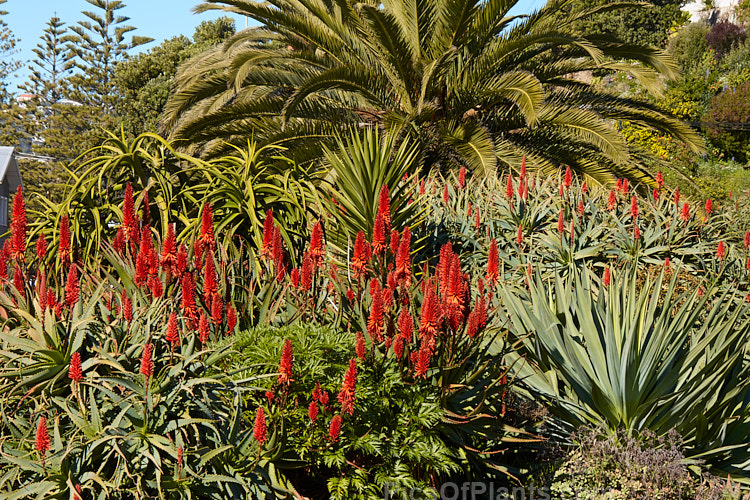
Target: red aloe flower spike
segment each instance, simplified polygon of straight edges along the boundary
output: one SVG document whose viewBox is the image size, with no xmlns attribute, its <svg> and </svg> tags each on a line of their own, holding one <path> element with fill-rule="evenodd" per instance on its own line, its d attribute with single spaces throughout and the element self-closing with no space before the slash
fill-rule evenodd
<svg viewBox="0 0 750 500">
<path fill-rule="evenodd" d="M 172 275 L 176 275 L 178 273 L 177 266 L 177 245 L 174 224 L 168 224 L 167 233 L 162 246 L 161 257 L 160 261 L 162 269 Z"/>
<path fill-rule="evenodd" d="M 286 272 L 286 252 L 280 228 L 275 225 L 273 235 L 273 258 L 276 274 L 277 281 L 281 282 Z"/>
<path fill-rule="evenodd" d="M 342 423 L 342 419 L 340 415 L 335 415 L 330 423 L 329 432 L 329 440 L 335 442 L 338 440 Z"/>
<path fill-rule="evenodd" d="M 445 204 L 448 204 L 450 198 L 448 185 L 447 182 L 444 186 L 443 195 L 442 194 L 442 199 Z"/>
<path fill-rule="evenodd" d="M 293 369 L 293 350 L 291 341 L 287 339 L 282 350 L 281 358 L 279 368 L 279 374 L 278 381 L 279 385 L 289 385 L 292 380 L 291 378 Z"/>
<path fill-rule="evenodd" d="M 65 291 L 66 297 L 66 304 L 69 309 L 78 302 L 80 293 L 79 283 L 77 273 L 75 266 L 72 266 L 68 274 L 67 278 Z"/>
<path fill-rule="evenodd" d="M 622 179 L 619 179 L 618 177 L 616 184 L 616 189 L 619 193 L 622 189 L 623 183 L 622 184 Z"/>
<path fill-rule="evenodd" d="M 227 305 L 226 311 L 227 327 L 228 333 L 233 332 L 237 324 L 237 316 L 235 308 L 234 308 L 231 303 Z"/>
<path fill-rule="evenodd" d="M 674 202 L 675 206 L 677 206 L 679 205 L 680 197 L 680 192 L 678 187 L 675 191 L 674 196 Z"/>
<path fill-rule="evenodd" d="M 369 246 L 366 241 L 364 231 L 359 231 L 355 239 L 354 252 L 351 261 L 351 265 L 355 278 L 359 279 L 365 276 L 368 263 L 369 265 L 370 255 Z"/>
<path fill-rule="evenodd" d="M 323 233 L 322 225 L 319 219 L 314 225 L 311 235 L 310 248 L 309 253 L 317 268 L 321 265 L 324 254 Z"/>
<path fill-rule="evenodd" d="M 400 240 L 396 257 L 396 278 L 403 283 L 405 287 L 410 286 L 412 274 L 411 269 L 411 262 L 410 258 L 411 250 L 410 244 L 411 238 L 410 227 L 406 226 L 403 231 Z"/>
<path fill-rule="evenodd" d="M 707 199 L 705 206 L 705 211 L 708 216 L 710 216 L 711 215 L 713 211 L 713 206 L 711 198 Z"/>
<path fill-rule="evenodd" d="M 358 359 L 363 360 L 366 358 L 366 345 L 365 341 L 364 336 L 361 332 L 357 332 L 356 337 L 356 342 L 355 351 Z"/>
<path fill-rule="evenodd" d="M 475 212 L 475 218 L 474 227 L 477 229 L 479 229 L 480 225 L 480 213 L 478 209 Z"/>
<path fill-rule="evenodd" d="M 390 236 L 389 245 L 391 253 L 395 258 L 398 251 L 399 241 L 399 233 L 397 229 L 392 229 Z"/>
<path fill-rule="evenodd" d="M 634 229 L 634 238 L 635 240 L 639 240 L 641 236 L 640 230 L 638 226 L 635 226 Z"/>
<path fill-rule="evenodd" d="M 370 312 L 367 325 L 368 333 L 372 339 L 379 343 L 383 340 L 382 333 L 384 326 L 384 308 L 383 297 L 379 283 L 375 278 L 371 282 L 371 294 L 372 300 Z"/>
<path fill-rule="evenodd" d="M 585 194 L 589 193 L 588 192 L 588 186 L 586 181 L 584 181 L 582 185 L 581 191 Z"/>
<path fill-rule="evenodd" d="M 399 314 L 398 319 L 398 325 L 399 337 L 402 338 L 405 342 L 410 343 L 413 339 L 414 326 L 414 322 L 412 317 L 407 308 L 402 308 Z"/>
<path fill-rule="evenodd" d="M 120 301 L 122 304 L 122 317 L 126 319 L 124 320 L 129 323 L 133 320 L 133 303 L 128 296 L 128 295 L 124 288 L 120 297 Z"/>
<path fill-rule="evenodd" d="M 126 248 L 125 233 L 124 225 L 121 225 L 116 233 L 115 237 L 112 244 L 115 251 L 120 254 L 124 254 Z M 58 253 L 60 257 L 61 262 L 65 262 L 65 257 L 63 257 L 62 246 L 62 233 L 61 238 L 60 249 Z M 69 250 L 66 254 L 65 255 L 69 254 Z"/>
<path fill-rule="evenodd" d="M 577 209 L 578 211 L 579 216 L 583 216 L 585 211 L 585 205 L 583 200 L 582 198 L 579 202 Z"/>
<path fill-rule="evenodd" d="M 564 185 L 566 189 L 570 187 L 572 183 L 572 175 L 571 168 L 567 165 L 566 170 L 564 176 Z"/>
<path fill-rule="evenodd" d="M 746 230 L 744 237 L 744 247 L 746 251 L 750 246 L 750 231 Z"/>
<path fill-rule="evenodd" d="M 499 264 L 498 249 L 496 240 L 493 238 L 490 243 L 490 247 L 488 255 L 488 260 L 486 278 L 489 285 L 492 286 L 496 283 L 499 276 Z"/>
<path fill-rule="evenodd" d="M 224 316 L 224 306 L 223 301 L 220 295 L 217 292 L 213 297 L 211 304 L 211 319 L 214 325 L 218 325 L 222 323 Z"/>
<path fill-rule="evenodd" d="M 426 378 L 426 374 L 429 368 L 432 351 L 427 343 L 423 341 L 419 351 L 412 353 L 412 362 L 414 365 L 415 377 L 420 378 Z"/>
<path fill-rule="evenodd" d="M 664 267 L 666 271 L 670 271 L 671 269 L 671 262 L 669 257 L 666 257 L 664 263 Z"/>
<path fill-rule="evenodd" d="M 187 248 L 184 244 L 180 244 L 177 254 L 177 261 L 176 265 L 177 269 L 177 274 L 181 276 L 185 273 L 188 263 L 188 257 Z"/>
<path fill-rule="evenodd" d="M 725 256 L 725 247 L 723 241 L 719 241 L 717 249 L 716 256 L 722 262 Z"/>
<path fill-rule="evenodd" d="M 253 435 L 256 440 L 261 447 L 267 440 L 267 429 L 266 422 L 265 413 L 262 407 L 259 407 L 257 410 L 253 430 Z"/>
<path fill-rule="evenodd" d="M 622 190 L 624 195 L 627 195 L 629 192 L 629 182 L 627 178 L 624 178 L 622 182 Z"/>
<path fill-rule="evenodd" d="M 466 183 L 466 167 L 462 165 L 460 168 L 459 173 L 458 179 L 459 183 L 459 187 L 462 189 L 465 187 Z"/>
<path fill-rule="evenodd" d="M 393 343 L 393 350 L 396 357 L 399 361 L 402 357 L 404 352 L 404 339 L 400 336 L 395 336 Z"/>
<path fill-rule="evenodd" d="M 138 243 L 138 230 L 139 223 L 136 216 L 133 197 L 133 189 L 131 183 L 127 183 L 123 203 L 123 218 L 124 234 L 126 243 L 133 241 Z"/>
<path fill-rule="evenodd" d="M 508 200 L 512 200 L 514 192 L 514 190 L 512 178 L 510 174 L 509 174 L 507 178 L 506 185 L 506 197 Z"/>
<path fill-rule="evenodd" d="M 22 187 L 18 185 L 13 201 L 11 225 L 11 257 L 16 259 L 23 260 L 26 248 L 27 224 L 25 205 Z"/>
<path fill-rule="evenodd" d="M 372 250 L 375 255 L 382 255 L 385 251 L 386 247 L 385 242 L 385 223 L 382 215 L 379 212 L 376 217 L 373 230 L 372 245 Z"/>
<path fill-rule="evenodd" d="M 264 223 L 262 245 L 260 255 L 262 258 L 271 256 L 272 254 L 274 233 L 274 225 L 273 210 L 269 209 L 266 213 Z"/>
<path fill-rule="evenodd" d="M 149 198 L 148 191 L 144 189 L 143 194 L 142 207 L 141 205 L 142 213 L 142 224 L 150 224 L 150 203 Z"/>
<path fill-rule="evenodd" d="M 207 202 L 204 206 L 202 212 L 201 224 L 199 240 L 205 249 L 212 253 L 215 249 L 214 229 L 213 220 L 213 212 L 212 205 Z"/>
<path fill-rule="evenodd" d="M 342 407 L 342 413 L 352 415 L 355 401 L 355 393 L 357 370 L 356 359 L 351 359 L 343 382 L 341 391 L 339 393 L 337 398 Z"/>
<path fill-rule="evenodd" d="M 564 215 L 564 211 L 562 208 L 559 213 L 559 215 L 557 225 L 558 232 L 562 235 L 565 231 Z"/>
<path fill-rule="evenodd" d="M 46 237 L 44 232 L 42 231 L 38 237 L 36 243 L 36 253 L 38 261 L 41 263 L 46 255 L 47 247 L 47 242 Z"/>
<path fill-rule="evenodd" d="M 686 202 L 682 205 L 681 217 L 686 223 L 690 218 L 689 204 Z"/>
<path fill-rule="evenodd" d="M 422 338 L 427 337 L 431 337 L 435 335 L 438 329 L 439 325 L 438 301 L 433 287 L 428 285 L 428 288 L 421 308 L 420 335 Z"/>
<path fill-rule="evenodd" d="M 83 378 L 81 363 L 80 353 L 76 351 L 72 354 L 69 366 L 68 377 L 76 384 L 82 380 Z"/>
<path fill-rule="evenodd" d="M 203 294 L 204 302 L 208 307 L 212 302 L 213 296 L 218 293 L 217 273 L 212 252 L 206 255 L 206 260 L 203 272 L 203 276 L 204 280 L 203 285 Z"/>
<path fill-rule="evenodd" d="M 657 187 L 660 191 L 661 190 L 664 184 L 663 175 L 661 171 L 658 171 L 656 175 L 656 179 Z"/>
<path fill-rule="evenodd" d="M 611 211 L 615 209 L 616 205 L 616 198 L 614 190 L 610 190 L 608 200 L 607 206 L 607 210 Z"/>
<path fill-rule="evenodd" d="M 314 423 L 317 419 L 319 413 L 319 409 L 317 404 L 315 401 L 311 401 L 308 408 L 308 416 L 310 420 L 310 421 Z"/>
<path fill-rule="evenodd" d="M 15 287 L 22 297 L 25 298 L 26 296 L 26 285 L 23 271 L 19 263 L 16 261 L 13 279 L 13 283 Z"/>
<path fill-rule="evenodd" d="M 652 194 L 652 196 L 655 201 L 659 199 L 660 194 L 659 190 L 655 189 L 653 189 Z"/>
<path fill-rule="evenodd" d="M 46 452 L 50 450 L 50 446 L 51 442 L 48 432 L 46 422 L 46 417 L 41 417 L 38 423 L 36 432 L 35 445 L 35 449 L 39 452 L 42 462 L 44 469 L 44 465 Z"/>
<path fill-rule="evenodd" d="M 195 301 L 195 284 L 191 273 L 184 273 L 181 281 L 182 295 L 182 299 L 183 315 L 193 321 L 197 318 L 197 307 Z"/>
<path fill-rule="evenodd" d="M 522 160 L 520 170 L 520 178 L 522 179 L 526 177 L 527 173 L 526 161 L 525 154 L 522 158 Z"/>
<path fill-rule="evenodd" d="M 310 291 L 312 287 L 313 279 L 313 272 L 314 264 L 312 259 L 307 252 L 304 257 L 301 272 L 301 279 L 300 285 L 301 289 L 306 291 Z"/>
<path fill-rule="evenodd" d="M 392 220 L 391 219 L 391 202 L 387 185 L 383 184 L 379 193 L 379 199 L 376 217 L 378 216 L 382 217 L 384 228 L 384 232 L 390 232 Z"/>
<path fill-rule="evenodd" d="M 523 232 L 522 227 L 519 223 L 517 234 L 516 241 L 519 248 L 521 248 L 523 243 Z"/>
<path fill-rule="evenodd" d="M 632 196 L 631 201 L 631 216 L 633 220 L 637 219 L 639 212 L 636 196 Z"/>
<path fill-rule="evenodd" d="M 198 324 L 198 328 L 199 340 L 203 346 L 208 342 L 210 336 L 210 327 L 208 318 L 204 312 L 201 312 Z"/>
<path fill-rule="evenodd" d="M 421 179 L 419 185 L 419 195 L 421 196 L 425 195 L 425 183 L 424 179 Z"/>
<path fill-rule="evenodd" d="M 300 269 L 298 268 L 293 268 L 290 273 L 290 277 L 292 284 L 295 288 L 300 288 Z"/>
<path fill-rule="evenodd" d="M 312 392 L 312 397 L 314 401 L 320 401 L 320 400 L 322 393 L 321 387 L 319 383 L 320 382 L 316 382 L 316 385 Z"/>
<path fill-rule="evenodd" d="M 170 314 L 167 325 L 166 335 L 166 339 L 170 344 L 172 351 L 174 351 L 174 348 L 180 344 L 180 340 L 179 325 L 178 327 L 176 312 L 172 311 Z"/>
<path fill-rule="evenodd" d="M 604 272 L 603 281 L 604 286 L 609 286 L 611 282 L 611 272 L 609 267 L 607 267 Z"/>
<path fill-rule="evenodd" d="M 471 311 L 468 318 L 466 331 L 469 338 L 473 338 L 477 334 L 479 329 L 478 322 L 478 317 L 475 311 Z"/>
<path fill-rule="evenodd" d="M 570 225 L 570 244 L 571 246 L 574 244 L 575 238 L 575 221 L 573 220 L 571 220 Z"/>
<path fill-rule="evenodd" d="M 142 354 L 140 368 L 140 373 L 145 376 L 146 382 L 146 386 L 148 386 L 149 381 L 153 374 L 153 361 L 152 357 L 153 353 L 153 344 L 147 343 L 144 347 Z"/>
</svg>

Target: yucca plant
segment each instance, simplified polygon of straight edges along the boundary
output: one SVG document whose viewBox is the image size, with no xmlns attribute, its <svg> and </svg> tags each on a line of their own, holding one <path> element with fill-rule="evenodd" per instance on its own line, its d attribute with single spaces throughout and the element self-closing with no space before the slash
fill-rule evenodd
<svg viewBox="0 0 750 500">
<path fill-rule="evenodd" d="M 565 278 L 558 276 L 546 281 L 537 274 L 528 293 L 504 286 L 504 303 L 509 319 L 509 332 L 524 348 L 509 355 L 525 357 L 526 362 L 516 364 L 517 373 L 530 393 L 542 399 L 569 430 L 582 425 L 602 426 L 613 433 L 622 427 L 630 436 L 647 429 L 661 436 L 675 428 L 683 438 L 689 458 L 706 460 L 714 469 L 735 474 L 750 465 L 750 450 L 746 437 L 750 424 L 750 382 L 746 348 L 750 329 L 750 317 L 747 304 L 730 291 L 716 292 L 712 287 L 676 294 L 677 277 L 666 279 L 663 273 L 657 278 L 639 282 L 638 273 L 623 271 L 620 275 L 599 280 L 585 267 Z"/>
<path fill-rule="evenodd" d="M 419 201 L 417 190 L 417 180 L 416 145 L 407 141 L 397 144 L 395 134 L 384 134 L 374 127 L 368 127 L 362 132 L 352 132 L 347 138 L 338 140 L 338 148 L 334 150 L 325 149 L 331 188 L 323 201 L 327 210 L 333 217 L 335 223 L 328 232 L 328 243 L 342 254 L 351 249 L 358 233 L 362 231 L 368 240 L 372 238 L 375 224 L 381 201 L 381 196 L 384 188 L 391 211 L 391 224 L 394 229 L 400 230 L 407 226 L 414 228 L 421 222 L 425 208 Z"/>
</svg>

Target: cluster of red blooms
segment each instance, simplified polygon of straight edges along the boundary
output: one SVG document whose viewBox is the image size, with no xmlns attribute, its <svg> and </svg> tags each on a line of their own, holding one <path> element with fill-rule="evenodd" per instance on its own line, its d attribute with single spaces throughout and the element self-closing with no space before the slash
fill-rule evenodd
<svg viewBox="0 0 750 500">
<path fill-rule="evenodd" d="M 47 451 L 49 451 L 51 442 L 48 432 L 46 421 L 46 417 L 41 417 L 38 423 L 35 440 L 35 449 L 39 452 L 44 468 L 45 456 Z"/>
</svg>

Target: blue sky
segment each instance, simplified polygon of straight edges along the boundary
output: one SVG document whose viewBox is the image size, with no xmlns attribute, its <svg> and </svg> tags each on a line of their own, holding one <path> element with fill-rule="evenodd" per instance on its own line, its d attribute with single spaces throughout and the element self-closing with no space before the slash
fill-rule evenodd
<svg viewBox="0 0 750 500">
<path fill-rule="evenodd" d="M 180 34 L 191 36 L 196 26 L 205 19 L 214 19 L 224 14 L 217 12 L 194 14 L 191 9 L 200 2 L 196 0 L 124 0 L 125 7 L 116 12 L 130 18 L 127 23 L 137 28 L 132 34 L 151 37 L 156 40 L 140 49 L 146 50 L 164 40 Z M 33 55 L 32 50 L 38 42 L 47 21 L 55 14 L 68 25 L 73 25 L 86 18 L 80 11 L 87 10 L 97 10 L 84 0 L 8 0 L 0 9 L 6 10 L 9 14 L 3 18 L 20 42 L 20 51 L 16 58 L 23 60 L 31 59 Z M 514 13 L 528 12 L 544 4 L 544 0 L 520 0 Z M 25 80 L 25 67 L 13 81 L 18 84 Z M 245 28 L 245 19 L 237 17 L 236 25 L 238 29 Z"/>
</svg>

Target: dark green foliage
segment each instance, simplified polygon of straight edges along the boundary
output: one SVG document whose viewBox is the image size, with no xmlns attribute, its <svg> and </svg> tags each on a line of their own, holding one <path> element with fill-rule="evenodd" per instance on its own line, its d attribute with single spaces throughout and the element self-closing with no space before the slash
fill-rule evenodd
<svg viewBox="0 0 750 500">
<path fill-rule="evenodd" d="M 610 10 L 586 16 L 574 23 L 574 27 L 577 31 L 588 35 L 597 34 L 612 35 L 623 42 L 633 45 L 664 47 L 672 30 L 684 24 L 690 16 L 680 8 L 685 4 L 685 0 L 653 0 L 644 2 L 639 6 L 633 6 L 614 10 Z M 603 0 L 575 0 L 570 2 L 571 8 L 584 9 L 593 9 L 606 6 L 614 2 Z M 642 8 L 645 3 L 647 8 Z"/>
<path fill-rule="evenodd" d="M 31 62 L 29 67 L 30 73 L 29 80 L 20 88 L 36 96 L 34 102 L 43 107 L 42 108 L 37 120 L 44 120 L 49 110 L 49 106 L 55 103 L 63 97 L 63 80 L 70 75 L 73 65 L 71 48 L 66 43 L 67 28 L 60 18 L 53 16 L 47 23 L 42 35 L 41 40 L 33 50 L 36 57 Z"/>
<path fill-rule="evenodd" d="M 699 65 L 704 55 L 709 49 L 707 37 L 712 28 L 708 24 L 701 22 L 694 22 L 678 30 L 676 34 L 669 39 L 668 47 L 668 51 L 684 71 L 689 71 Z"/>
<path fill-rule="evenodd" d="M 159 45 L 118 64 L 113 77 L 119 97 L 115 106 L 119 117 L 119 122 L 127 134 L 134 137 L 143 132 L 156 132 L 158 119 L 170 94 L 177 68 L 189 58 L 222 42 L 235 32 L 233 19 L 227 17 L 222 17 L 214 21 L 204 21 L 196 28 L 192 41 L 184 36 L 178 36 L 163 42 Z"/>
</svg>

